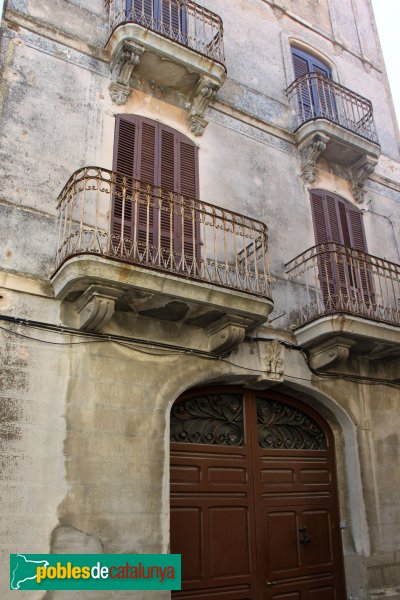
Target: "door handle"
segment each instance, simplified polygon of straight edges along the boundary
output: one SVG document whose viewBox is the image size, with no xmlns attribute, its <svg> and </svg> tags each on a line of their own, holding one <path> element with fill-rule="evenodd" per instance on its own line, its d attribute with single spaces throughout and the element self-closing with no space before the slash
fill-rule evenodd
<svg viewBox="0 0 400 600">
<path fill-rule="evenodd" d="M 305 545 L 310 543 L 311 541 L 311 537 L 310 537 L 306 527 L 301 527 L 303 528 L 299 528 L 300 537 L 299 542 L 300 544 Z"/>
<path fill-rule="evenodd" d="M 274 582 L 268 581 L 266 581 L 266 586 L 269 587 L 273 586 L 274 584 Z"/>
</svg>

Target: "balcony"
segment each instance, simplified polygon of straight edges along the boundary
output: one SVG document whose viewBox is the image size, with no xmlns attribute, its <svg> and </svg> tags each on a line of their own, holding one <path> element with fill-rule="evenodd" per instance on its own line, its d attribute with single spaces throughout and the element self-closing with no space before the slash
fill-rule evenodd
<svg viewBox="0 0 400 600">
<path fill-rule="evenodd" d="M 219 16 L 190 0 L 109 0 L 107 4 L 109 8 L 110 36 L 105 48 L 109 51 L 112 80 L 110 91 L 113 102 L 120 104 L 126 103 L 133 87 L 188 110 L 188 125 L 194 135 L 201 135 L 207 124 L 204 115 L 207 106 L 226 78 L 222 22 Z"/>
<path fill-rule="evenodd" d="M 188 327 L 186 339 L 194 338 L 201 331 L 200 346 L 224 352 L 243 339 L 247 329 L 265 321 L 272 308 L 268 259 L 268 245 L 266 224 L 222 208 L 98 167 L 86 167 L 73 174 L 59 196 L 59 241 L 56 260 L 56 269 L 52 281 L 56 297 L 73 304 L 80 329 L 99 331 L 105 327 L 113 315 L 119 311 L 140 319 L 139 330 L 143 325 L 143 317 Z"/>
<path fill-rule="evenodd" d="M 294 326 L 299 343 L 310 350 L 313 357 L 315 367 L 333 365 L 348 358 L 350 351 L 353 356 L 368 356 L 375 359 L 392 357 L 400 354 L 400 266 L 387 260 L 334 243 L 327 243 L 310 248 L 285 265 L 291 280 L 297 283 L 298 308 L 293 315 Z"/>
<path fill-rule="evenodd" d="M 374 122 L 372 105 L 370 101 L 330 79 L 316 73 L 310 73 L 295 80 L 286 91 L 296 116 L 296 127 L 295 132 L 296 142 L 301 152 L 303 164 L 303 174 L 306 180 L 313 184 L 316 177 L 316 161 L 319 157 L 347 168 L 353 185 L 354 198 L 362 203 L 364 196 L 364 184 L 366 179 L 373 171 L 380 155 L 380 148 Z"/>
</svg>

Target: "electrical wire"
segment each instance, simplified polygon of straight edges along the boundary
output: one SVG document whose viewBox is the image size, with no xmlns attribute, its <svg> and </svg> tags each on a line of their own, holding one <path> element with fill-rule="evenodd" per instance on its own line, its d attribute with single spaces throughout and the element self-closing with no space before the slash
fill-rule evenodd
<svg viewBox="0 0 400 600">
<path fill-rule="evenodd" d="M 0 320 L 21 326 L 25 326 L 40 330 L 44 330 L 61 335 L 85 336 L 91 339 L 77 341 L 57 342 L 41 339 L 18 332 L 10 328 L 0 326 L 0 330 L 10 333 L 18 337 L 41 343 L 60 346 L 83 345 L 98 343 L 112 342 L 140 353 L 159 357 L 186 355 L 192 355 L 211 360 L 217 360 L 245 371 L 263 374 L 263 370 L 243 366 L 228 360 L 225 355 L 218 355 L 214 353 L 166 344 L 159 342 L 154 342 L 110 334 L 87 332 L 71 328 L 5 315 L 0 315 Z M 280 344 L 290 349 L 296 350 L 301 352 L 310 371 L 313 375 L 322 379 L 341 379 L 356 383 L 367 385 L 386 385 L 396 389 L 400 389 L 400 383 L 384 378 L 371 377 L 337 372 L 333 373 L 312 368 L 308 351 L 303 347 L 284 340 L 278 340 Z M 253 343 L 274 341 L 278 338 L 246 337 L 245 341 Z M 286 372 L 282 374 L 289 378 L 310 382 L 311 378 L 295 376 Z M 157 352 L 158 348 L 163 352 Z"/>
</svg>

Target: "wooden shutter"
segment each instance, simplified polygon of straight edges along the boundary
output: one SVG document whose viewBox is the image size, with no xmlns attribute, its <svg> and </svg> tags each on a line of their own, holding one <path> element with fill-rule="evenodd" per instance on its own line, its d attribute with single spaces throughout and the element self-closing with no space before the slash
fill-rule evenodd
<svg viewBox="0 0 400 600">
<path fill-rule="evenodd" d="M 178 181 L 179 191 L 186 198 L 185 205 L 183 209 L 183 226 L 180 231 L 181 236 L 180 243 L 188 266 L 196 268 L 196 259 L 200 259 L 200 226 L 197 201 L 198 197 L 197 152 L 197 148 L 192 144 L 187 142 L 182 136 L 179 140 L 179 179 Z"/>
<path fill-rule="evenodd" d="M 300 114 L 303 121 L 313 117 L 313 105 L 312 90 L 309 79 L 307 79 L 300 83 L 297 89 L 297 96 Z M 310 70 L 308 61 L 297 53 L 292 48 L 292 57 L 295 80 L 309 74 Z"/>
<path fill-rule="evenodd" d="M 161 209 L 159 215 L 159 223 L 161 255 L 164 261 L 169 265 L 175 267 L 179 258 L 175 253 L 178 244 L 180 220 L 179 217 L 179 206 L 175 192 L 177 191 L 177 162 L 175 133 L 170 129 L 161 125 L 159 137 L 160 157 L 160 164 L 159 183 L 163 190 L 161 196 Z"/>
<path fill-rule="evenodd" d="M 126 11 L 127 19 L 132 20 L 145 26 L 150 27 L 152 26 L 153 10 L 153 0 L 126 0 Z"/>
<path fill-rule="evenodd" d="M 200 256 L 200 246 L 199 239 L 200 229 L 196 211 L 196 201 L 198 197 L 198 186 L 197 147 L 185 136 L 164 125 L 146 118 L 131 116 L 118 116 L 116 125 L 113 169 L 118 171 L 116 190 L 113 200 L 112 232 L 117 240 L 121 237 L 121 231 L 124 230 L 125 246 L 129 245 L 131 258 L 150 265 L 180 271 L 193 271 Z M 123 175 L 129 176 L 128 191 Z"/>
<path fill-rule="evenodd" d="M 324 250 L 318 257 L 319 276 L 323 297 L 327 308 L 344 309 L 352 304 L 354 309 L 359 309 L 360 305 L 371 301 L 373 294 L 371 277 L 368 273 L 362 258 L 355 250 L 365 253 L 367 250 L 361 215 L 360 211 L 333 194 L 319 190 L 312 190 L 311 199 L 316 244 L 324 244 Z"/>
<path fill-rule="evenodd" d="M 133 234 L 133 213 L 134 206 L 133 201 L 132 178 L 135 168 L 135 160 L 137 156 L 138 134 L 138 125 L 136 117 L 124 116 L 117 116 L 116 123 L 114 146 L 113 169 L 117 173 L 115 180 L 115 187 L 113 191 L 111 230 L 114 248 L 116 247 L 125 239 L 131 239 Z"/>
<path fill-rule="evenodd" d="M 186 32 L 186 12 L 183 0 L 158 0 L 160 3 L 159 13 L 163 28 L 163 32 L 173 39 L 183 42 Z"/>
<path fill-rule="evenodd" d="M 157 162 L 157 126 L 158 124 L 148 119 L 141 118 L 139 124 L 138 154 L 137 167 L 135 171 L 135 178 L 140 180 L 140 193 L 137 198 L 136 213 L 134 217 L 137 224 L 136 230 L 138 250 L 144 258 L 146 262 L 151 262 L 153 258 L 156 232 L 155 211 L 157 207 L 157 200 L 154 186 L 158 185 L 157 176 L 158 167 Z"/>
<path fill-rule="evenodd" d="M 317 116 L 332 118 L 336 112 L 334 99 L 332 89 L 321 81 L 317 79 L 315 80 L 305 80 L 299 87 L 298 92 L 300 112 L 304 120 Z M 329 67 L 311 55 L 298 49 L 292 48 L 292 59 L 295 79 L 299 78 L 307 74 L 316 73 L 326 78 L 331 79 L 331 71 Z"/>
<path fill-rule="evenodd" d="M 322 294 L 326 310 L 335 309 L 336 299 L 336 283 L 334 262 L 332 261 L 330 241 L 334 241 L 331 237 L 331 231 L 329 225 L 330 220 L 324 194 L 319 191 L 311 191 L 311 202 L 314 226 L 315 240 L 317 245 L 323 245 L 318 256 L 318 263 L 319 277 Z"/>
</svg>

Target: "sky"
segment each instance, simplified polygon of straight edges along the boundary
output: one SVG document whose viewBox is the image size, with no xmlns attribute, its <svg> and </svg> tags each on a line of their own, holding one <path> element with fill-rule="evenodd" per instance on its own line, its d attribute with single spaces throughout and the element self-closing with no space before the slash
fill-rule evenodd
<svg viewBox="0 0 400 600">
<path fill-rule="evenodd" d="M 375 16 L 389 80 L 399 125 L 400 125 L 400 32 L 399 28 L 400 18 L 400 0 L 372 0 Z"/>
</svg>

